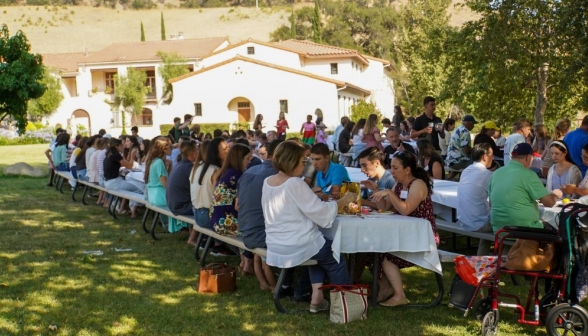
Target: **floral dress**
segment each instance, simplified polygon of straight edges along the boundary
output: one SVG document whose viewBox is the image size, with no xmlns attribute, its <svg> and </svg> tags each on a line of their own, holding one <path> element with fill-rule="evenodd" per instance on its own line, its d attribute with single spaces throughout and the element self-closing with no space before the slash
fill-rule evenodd
<svg viewBox="0 0 588 336">
<path fill-rule="evenodd" d="M 408 217 L 414 217 L 426 219 L 430 222 L 435 239 L 436 245 L 438 246 L 440 242 L 438 231 L 436 226 L 432 200 L 429 194 L 426 199 L 420 203 L 417 207 Z M 415 266 L 414 264 L 388 253 L 380 254 L 378 277 L 381 278 L 382 274 L 382 269 L 381 264 L 385 259 L 398 266 L 399 269 Z M 395 195 L 400 196 L 403 186 L 401 183 L 396 183 L 394 190 Z M 367 264 L 371 271 L 373 268 L 373 256 L 367 258 Z M 416 180 L 412 180 L 408 185 L 407 189 L 409 190 L 411 185 Z"/>
<path fill-rule="evenodd" d="M 235 203 L 237 195 L 237 183 L 243 172 L 237 169 L 229 168 L 219 179 L 216 183 L 213 193 L 213 197 L 211 211 L 211 216 L 210 225 L 216 233 L 229 236 L 239 236 L 238 213 L 235 209 Z"/>
</svg>

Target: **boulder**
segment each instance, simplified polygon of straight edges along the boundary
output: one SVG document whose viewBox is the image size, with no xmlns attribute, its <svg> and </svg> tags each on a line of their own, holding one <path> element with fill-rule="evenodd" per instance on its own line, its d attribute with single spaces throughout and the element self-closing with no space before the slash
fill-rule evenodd
<svg viewBox="0 0 588 336">
<path fill-rule="evenodd" d="M 43 177 L 46 175 L 44 171 L 38 168 L 33 167 L 28 164 L 23 162 L 19 162 L 9 166 L 5 167 L 4 171 L 4 175 L 18 175 L 22 176 Z"/>
</svg>

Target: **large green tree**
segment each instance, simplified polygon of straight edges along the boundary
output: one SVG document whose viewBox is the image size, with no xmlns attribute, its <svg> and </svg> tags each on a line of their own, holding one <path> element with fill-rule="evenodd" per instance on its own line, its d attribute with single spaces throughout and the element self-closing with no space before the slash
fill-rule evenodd
<svg viewBox="0 0 588 336">
<path fill-rule="evenodd" d="M 130 113 L 134 117 L 137 115 L 141 114 L 145 103 L 145 96 L 150 92 L 150 88 L 146 84 L 147 75 L 146 75 L 145 71 L 132 68 L 127 68 L 127 76 L 115 75 L 114 77 L 116 85 L 115 96 L 114 102 L 112 108 L 119 111 L 122 107 L 122 123 L 123 127 L 122 132 L 126 135 L 126 113 Z"/>
<path fill-rule="evenodd" d="M 42 96 L 46 88 L 42 82 L 43 72 L 42 57 L 38 54 L 34 54 L 30 53 L 30 45 L 26 37 L 22 31 L 18 31 L 14 36 L 10 36 L 7 24 L 0 26 L 0 121 L 9 118 L 15 121 L 20 133 L 24 133 L 27 123 L 27 109 L 28 101 Z"/>
<path fill-rule="evenodd" d="M 178 54 L 174 52 L 167 53 L 160 50 L 157 54 L 162 60 L 163 65 L 159 69 L 159 73 L 164 83 L 164 90 L 162 98 L 166 104 L 170 104 L 173 99 L 173 86 L 169 82 L 169 80 L 183 75 L 189 72 L 187 65 L 187 60 Z"/>
<path fill-rule="evenodd" d="M 466 5 L 481 16 L 479 20 L 467 22 L 451 41 L 451 70 L 446 88 L 446 95 L 467 112 L 473 113 L 481 119 L 491 119 L 508 126 L 514 121 L 523 116 L 532 119 L 537 123 L 542 123 L 546 120 L 551 122 L 560 117 L 577 115 L 578 110 L 587 107 L 582 97 L 586 89 L 577 73 L 567 71 L 569 67 L 566 60 L 573 51 L 563 46 L 562 41 L 570 32 L 560 22 L 563 18 L 562 4 L 567 1 L 551 0 L 506 0 L 490 2 L 483 0 L 466 0 Z"/>
<path fill-rule="evenodd" d="M 43 77 L 39 82 L 47 88 L 41 97 L 29 100 L 28 105 L 28 115 L 31 120 L 39 120 L 42 116 L 47 116 L 54 112 L 59 106 L 64 98 L 64 97 L 61 91 L 61 81 L 57 72 L 51 69 L 44 67 Z"/>
</svg>

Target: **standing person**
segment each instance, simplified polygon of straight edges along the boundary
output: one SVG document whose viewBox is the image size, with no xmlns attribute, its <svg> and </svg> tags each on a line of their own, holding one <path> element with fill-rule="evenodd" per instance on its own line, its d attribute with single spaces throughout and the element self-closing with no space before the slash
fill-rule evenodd
<svg viewBox="0 0 588 336">
<path fill-rule="evenodd" d="M 323 114 L 321 110 L 317 108 L 315 111 L 315 115 L 317 116 L 315 123 L 317 125 L 318 125 L 323 122 Z"/>
<path fill-rule="evenodd" d="M 503 156 L 502 152 L 496 144 L 492 137 L 499 128 L 497 126 L 494 121 L 487 121 L 482 127 L 479 133 L 475 136 L 473 144 L 475 145 L 483 143 L 487 143 L 491 145 L 493 153 L 493 156 L 497 157 L 501 157 Z"/>
<path fill-rule="evenodd" d="M 447 151 L 451 137 L 451 132 L 454 130 L 455 126 L 455 119 L 451 118 L 448 118 L 444 121 L 443 126 L 443 131 L 445 135 L 445 137 L 443 138 L 439 137 L 439 145 L 441 149 L 441 157 L 445 160 L 447 156 Z"/>
<path fill-rule="evenodd" d="M 569 119 L 559 119 L 556 123 L 554 130 L 553 135 L 550 141 L 547 145 L 547 149 L 551 146 L 551 141 L 559 140 L 563 140 L 565 136 L 569 131 L 571 126 Z M 548 149 L 543 152 L 541 158 L 543 162 L 542 165 L 542 170 L 543 176 L 547 176 L 549 168 L 555 164 L 552 157 L 549 149 Z"/>
<path fill-rule="evenodd" d="M 190 128 L 190 138 L 199 142 L 203 141 L 202 140 L 200 129 L 201 129 L 199 124 L 193 124 Z"/>
<path fill-rule="evenodd" d="M 547 127 L 543 124 L 535 124 L 534 127 L 534 133 L 535 137 L 532 143 L 532 146 L 536 153 L 543 154 L 543 152 L 549 148 L 549 144 L 551 137 L 549 136 Z"/>
<path fill-rule="evenodd" d="M 317 141 L 315 142 L 320 143 L 327 144 L 327 141 L 328 137 L 325 131 L 326 130 L 326 126 L 324 123 L 320 123 L 317 127 L 318 128 L 317 137 Z"/>
<path fill-rule="evenodd" d="M 571 157 L 573 161 L 578 167 L 584 176 L 588 167 L 582 162 L 582 149 L 584 145 L 588 144 L 588 116 L 585 116 L 582 121 L 580 127 L 573 131 L 566 134 L 564 138 L 565 143 L 568 144 L 568 149 Z"/>
<path fill-rule="evenodd" d="M 381 143 L 386 139 L 381 136 L 381 132 L 377 126 L 378 124 L 378 118 L 376 114 L 370 114 L 367 119 L 364 128 L 362 141 L 366 144 L 366 148 L 375 147 L 379 149 L 379 150 L 383 150 Z"/>
<path fill-rule="evenodd" d="M 279 118 L 276 123 L 276 129 L 278 136 L 279 140 L 285 140 L 286 138 L 286 133 L 288 128 L 289 130 L 289 126 L 287 120 L 285 119 L 285 115 L 284 111 L 279 113 Z"/>
<path fill-rule="evenodd" d="M 333 147 L 336 151 L 339 148 L 338 143 L 340 136 L 341 133 L 345 127 L 349 122 L 349 117 L 345 116 L 341 118 L 340 123 L 336 128 L 333 135 Z"/>
<path fill-rule="evenodd" d="M 547 178 L 546 189 L 550 192 L 555 189 L 559 189 L 567 185 L 578 185 L 582 180 L 582 176 L 580 171 L 577 166 L 573 163 L 565 141 L 561 140 L 553 140 L 548 149 L 551 153 L 552 158 L 555 163 L 548 171 Z M 574 194 L 565 194 L 561 197 L 572 197 Z"/>
<path fill-rule="evenodd" d="M 355 125 L 355 123 L 351 121 L 348 121 L 345 126 L 340 133 L 338 137 L 337 144 L 337 150 L 342 153 L 348 153 L 351 148 L 352 144 L 352 140 L 351 142 L 352 137 L 351 133 Z"/>
<path fill-rule="evenodd" d="M 517 121 L 514 126 L 514 132 L 508 136 L 506 140 L 503 152 L 504 152 L 504 166 L 507 165 L 511 158 L 511 153 L 513 149 L 516 145 L 520 143 L 524 143 L 526 138 L 530 135 L 531 131 L 530 124 L 526 118 L 522 118 Z"/>
<path fill-rule="evenodd" d="M 55 171 L 69 171 L 69 164 L 67 160 L 67 153 L 69 144 L 70 136 L 68 133 L 64 132 L 58 136 L 55 146 L 55 149 L 51 152 L 52 161 L 55 167 Z"/>
<path fill-rule="evenodd" d="M 395 127 L 399 127 L 400 123 L 405 120 L 405 118 L 403 114 L 402 109 L 400 105 L 396 105 L 394 108 L 394 115 L 392 119 L 392 123 Z"/>
<path fill-rule="evenodd" d="M 312 146 L 315 142 L 316 132 L 316 126 L 312 121 L 312 115 L 307 115 L 307 122 L 303 123 L 300 130 L 300 134 L 302 135 L 302 140 L 303 142 Z"/>
<path fill-rule="evenodd" d="M 451 136 L 450 142 L 448 148 L 446 163 L 449 167 L 455 170 L 463 169 L 472 163 L 470 155 L 471 153 L 471 135 L 470 131 L 473 129 L 474 125 L 478 123 L 472 115 L 465 115 L 462 119 L 462 124 L 457 128 L 455 130 Z"/>
<path fill-rule="evenodd" d="M 392 125 L 390 119 L 386 118 L 385 117 L 382 121 L 382 125 L 384 130 L 388 129 L 388 128 L 392 127 Z"/>
<path fill-rule="evenodd" d="M 436 99 L 430 96 L 424 97 L 424 106 L 425 110 L 423 114 L 415 119 L 415 120 L 410 133 L 411 138 L 426 138 L 432 142 L 436 150 L 440 151 L 439 139 L 445 139 L 445 133 L 437 128 L 437 124 L 442 124 L 442 120 L 434 114 L 436 107 Z"/>
<path fill-rule="evenodd" d="M 210 223 L 213 229 L 217 234 L 229 236 L 240 236 L 238 219 L 239 201 L 237 197 L 237 183 L 251 161 L 252 155 L 250 147 L 237 143 L 231 147 L 221 168 L 214 174 L 217 178 L 213 194 Z M 241 261 L 240 268 L 246 273 L 254 274 L 254 270 L 249 258 L 241 254 Z"/>
<path fill-rule="evenodd" d="M 174 129 L 174 138 L 176 142 L 178 142 L 181 136 L 185 136 L 189 137 L 190 135 L 190 123 L 192 122 L 193 116 L 189 114 L 185 114 L 184 117 L 184 123 L 182 124 L 179 123 L 175 124 Z"/>
<path fill-rule="evenodd" d="M 408 143 L 401 141 L 399 133 L 397 128 L 391 127 L 386 132 L 386 138 L 390 144 L 384 148 L 384 160 L 383 162 L 386 169 L 390 169 L 390 164 L 394 153 L 399 152 L 404 152 L 405 150 L 414 154 L 416 154 L 414 149 L 412 145 Z"/>
<path fill-rule="evenodd" d="M 445 178 L 444 161 L 434 148 L 432 144 L 426 139 L 419 139 L 417 142 L 418 154 L 419 162 L 420 166 L 424 168 L 432 179 L 444 180 Z"/>
<path fill-rule="evenodd" d="M 179 215 L 193 217 L 194 213 L 191 200 L 190 183 L 190 177 L 195 161 L 198 157 L 198 149 L 195 141 L 185 141 L 180 147 L 182 159 L 171 171 L 167 180 L 166 193 L 167 206 L 174 215 Z M 196 231 L 188 226 L 189 233 L 188 244 L 194 246 L 196 242 Z M 179 225 L 174 220 L 174 225 Z M 186 227 L 185 223 L 182 227 Z"/>
<path fill-rule="evenodd" d="M 457 191 L 458 196 L 457 211 L 457 218 L 462 230 L 473 232 L 478 232 L 489 233 L 493 232 L 490 220 L 490 205 L 488 201 L 488 185 L 493 172 L 489 169 L 493 163 L 493 154 L 491 145 L 486 142 L 475 145 L 472 151 L 472 156 L 473 164 L 464 169 L 461 175 Z M 485 256 L 490 255 L 490 249 L 491 241 L 480 239 L 477 252 L 477 256 Z"/>
<path fill-rule="evenodd" d="M 314 313 L 329 309 L 329 302 L 324 300 L 323 293 L 319 288 L 323 285 L 327 273 L 332 284 L 344 285 L 351 284 L 344 257 L 338 262 L 334 259 L 331 246 L 332 241 L 324 238 L 323 234 L 319 231 L 319 227 L 329 228 L 334 221 L 339 209 L 353 200 L 357 196 L 352 193 L 348 193 L 336 202 L 324 202 L 314 196 L 312 192 L 300 178 L 303 173 L 305 163 L 304 148 L 292 141 L 285 141 L 277 147 L 273 160 L 273 166 L 279 173 L 266 179 L 263 185 L 261 202 L 265 225 L 267 249 L 267 264 L 276 267 L 294 267 L 310 259 L 317 260 L 317 265 L 308 267 L 312 288 L 312 295 L 310 305 L 310 312 Z"/>
<path fill-rule="evenodd" d="M 502 133 L 500 129 L 496 130 L 493 136 L 494 139 L 497 146 L 501 149 L 505 148 L 504 147 L 506 142 L 506 139 L 503 135 L 502 137 Z"/>
<path fill-rule="evenodd" d="M 410 134 L 411 134 L 410 128 L 408 122 L 405 120 L 399 123 L 398 129 L 400 138 L 403 141 L 411 141 L 412 139 Z"/>
<path fill-rule="evenodd" d="M 265 127 L 262 124 L 263 119 L 263 115 L 261 114 L 257 114 L 253 124 L 253 131 L 263 131 L 261 130 Z"/>
<path fill-rule="evenodd" d="M 138 130 L 139 130 L 137 126 L 133 126 L 131 129 L 131 135 L 135 137 L 140 144 L 143 140 L 143 138 L 138 135 Z"/>
<path fill-rule="evenodd" d="M 373 200 L 378 204 L 378 208 L 384 210 L 395 209 L 400 215 L 426 219 L 430 223 L 437 246 L 440 241 L 437 230 L 431 197 L 433 187 L 433 183 L 428 174 L 423 168 L 417 166 L 417 157 L 411 153 L 404 152 L 394 155 L 391 172 L 396 183 L 393 189 L 387 189 L 374 193 Z M 380 288 L 378 295 L 378 300 L 382 306 L 391 307 L 406 305 L 409 303 L 404 291 L 400 269 L 413 266 L 413 264 L 391 254 L 387 253 L 380 256 L 379 264 L 370 266 L 379 268 Z M 385 279 L 381 277 L 385 274 Z"/>
</svg>

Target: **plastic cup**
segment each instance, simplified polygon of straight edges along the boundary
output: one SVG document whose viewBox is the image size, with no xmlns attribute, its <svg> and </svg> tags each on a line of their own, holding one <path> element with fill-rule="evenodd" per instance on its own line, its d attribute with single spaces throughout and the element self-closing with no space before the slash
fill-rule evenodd
<svg viewBox="0 0 588 336">
<path fill-rule="evenodd" d="M 361 212 L 364 216 L 365 215 L 369 214 L 370 210 L 370 207 L 366 206 L 362 206 L 361 208 Z"/>
</svg>

